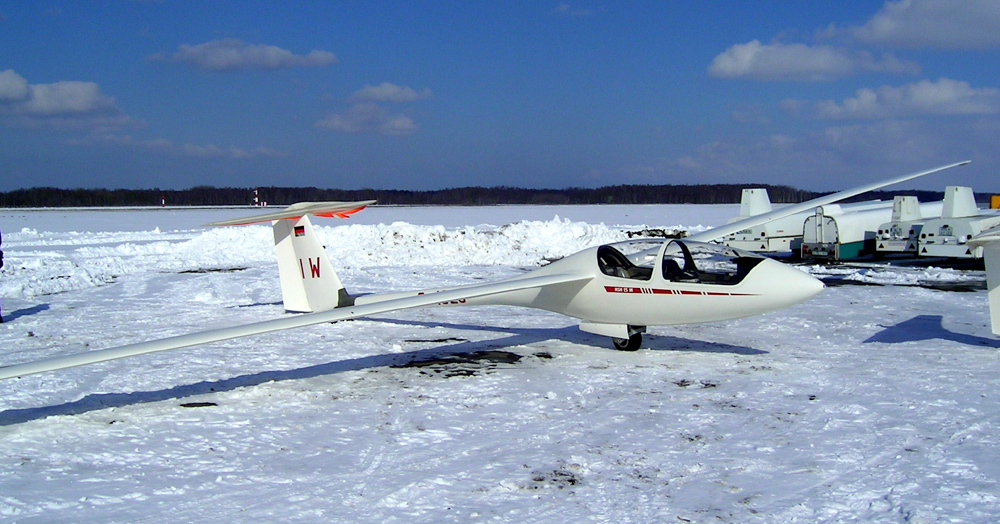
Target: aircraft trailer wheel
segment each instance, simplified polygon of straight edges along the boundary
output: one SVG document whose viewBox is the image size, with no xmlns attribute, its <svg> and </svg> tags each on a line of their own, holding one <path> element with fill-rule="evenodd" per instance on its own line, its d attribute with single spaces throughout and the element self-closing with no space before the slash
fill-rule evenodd
<svg viewBox="0 0 1000 524">
<path fill-rule="evenodd" d="M 640 348 L 642 341 L 642 337 L 641 333 L 637 333 L 627 339 L 619 338 L 612 338 L 614 346 L 617 350 L 624 351 L 636 351 Z"/>
</svg>

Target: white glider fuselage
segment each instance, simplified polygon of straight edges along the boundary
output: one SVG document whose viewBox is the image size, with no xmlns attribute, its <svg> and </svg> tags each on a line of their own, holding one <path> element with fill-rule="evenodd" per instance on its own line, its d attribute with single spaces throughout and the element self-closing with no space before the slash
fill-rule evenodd
<svg viewBox="0 0 1000 524">
<path fill-rule="evenodd" d="M 726 252 L 725 257 L 746 260 L 751 267 L 745 275 L 729 275 L 716 271 L 696 271 L 672 280 L 664 268 L 683 241 L 644 240 L 590 248 L 518 277 L 503 281 L 515 284 L 519 280 L 542 276 L 571 275 L 580 277 L 569 282 L 443 302 L 438 305 L 506 305 L 543 309 L 597 324 L 648 326 L 660 326 L 717 321 L 745 317 L 779 310 L 804 301 L 820 292 L 824 287 L 822 282 L 795 268 L 745 252 L 719 246 L 701 247 Z M 635 244 L 658 245 L 653 260 L 641 260 L 632 276 L 623 271 L 620 277 L 601 265 L 599 252 Z M 359 306 L 409 296 L 429 295 L 442 290 L 426 290 L 406 293 L 360 296 L 355 301 Z M 650 248 L 640 253 L 653 253 Z"/>
</svg>

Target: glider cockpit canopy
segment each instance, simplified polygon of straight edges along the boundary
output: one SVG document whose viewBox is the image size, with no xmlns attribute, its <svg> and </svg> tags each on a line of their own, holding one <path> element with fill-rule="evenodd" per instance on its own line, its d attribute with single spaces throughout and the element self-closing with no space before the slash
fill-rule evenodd
<svg viewBox="0 0 1000 524">
<path fill-rule="evenodd" d="M 656 278 L 668 281 L 724 285 L 736 285 L 764 258 L 757 254 L 722 245 L 691 241 L 647 239 L 628 241 L 600 246 L 597 250 L 597 264 L 602 274 L 612 277 L 634 280 L 647 281 Z"/>
</svg>

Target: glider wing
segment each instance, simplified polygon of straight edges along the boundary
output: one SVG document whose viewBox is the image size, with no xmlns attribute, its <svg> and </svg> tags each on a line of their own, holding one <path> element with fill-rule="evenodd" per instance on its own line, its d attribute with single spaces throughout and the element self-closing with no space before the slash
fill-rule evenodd
<svg viewBox="0 0 1000 524">
<path fill-rule="evenodd" d="M 71 355 L 47 360 L 0 367 L 0 380 L 144 354 L 181 348 L 242 337 L 372 315 L 398 310 L 429 306 L 453 301 L 572 282 L 580 282 L 592 279 L 591 275 L 556 274 L 508 280 L 490 284 L 474 285 L 362 305 L 344 307 L 326 311 L 297 315 L 256 323 L 189 334 Z"/>
<path fill-rule="evenodd" d="M 791 215 L 845 199 L 856 195 L 944 170 L 970 163 L 972 161 L 964 161 L 924 171 L 905 175 L 894 178 L 861 186 L 821 197 L 798 204 L 781 208 L 777 210 L 748 218 L 691 235 L 686 239 L 696 241 L 707 242 L 749 228 Z"/>
</svg>

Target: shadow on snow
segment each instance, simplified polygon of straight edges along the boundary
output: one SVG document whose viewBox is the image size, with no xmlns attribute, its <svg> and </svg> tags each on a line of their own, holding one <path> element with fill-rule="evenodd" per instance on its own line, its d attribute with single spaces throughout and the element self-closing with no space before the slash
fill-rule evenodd
<svg viewBox="0 0 1000 524">
<path fill-rule="evenodd" d="M 884 326 L 883 330 L 866 339 L 863 343 L 899 343 L 938 339 L 951 341 L 969 345 L 995 347 L 1000 347 L 1000 340 L 953 332 L 943 327 L 941 315 L 920 315 L 892 326 Z"/>
<path fill-rule="evenodd" d="M 39 304 L 34 306 L 13 311 L 3 316 L 4 322 L 9 322 L 21 317 L 30 316 L 50 309 L 49 304 Z"/>
<path fill-rule="evenodd" d="M 229 391 L 265 383 L 305 379 L 367 369 L 404 365 L 417 361 L 429 360 L 446 355 L 460 355 L 479 351 L 530 345 L 550 340 L 558 340 L 580 345 L 591 346 L 598 350 L 613 351 L 607 338 L 583 332 L 574 326 L 558 328 L 486 328 L 482 326 L 401 320 L 378 319 L 377 321 L 397 324 L 481 331 L 485 330 L 499 330 L 511 335 L 497 339 L 474 341 L 453 338 L 442 340 L 459 343 L 392 354 L 383 354 L 337 361 L 294 369 L 265 371 L 214 381 L 205 381 L 154 391 L 90 394 L 77 401 L 51 406 L 32 408 L 12 409 L 0 412 L 0 426 L 8 426 L 53 416 L 82 414 L 93 411 Z M 731 353 L 745 355 L 760 355 L 768 352 L 745 347 L 659 335 L 649 335 L 644 342 L 643 348 L 660 351 Z M 433 343 L 442 341 L 430 340 L 412 340 L 407 343 Z M 540 350 L 545 348 L 537 347 L 532 350 Z"/>
</svg>

